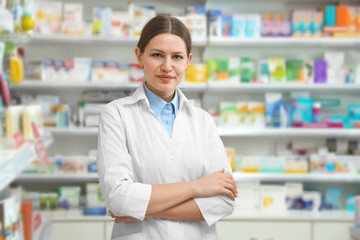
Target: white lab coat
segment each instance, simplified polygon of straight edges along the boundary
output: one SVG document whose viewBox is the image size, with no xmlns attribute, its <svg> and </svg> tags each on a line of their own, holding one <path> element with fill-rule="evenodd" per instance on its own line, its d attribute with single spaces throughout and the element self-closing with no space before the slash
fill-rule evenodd
<svg viewBox="0 0 360 240">
<path fill-rule="evenodd" d="M 181 91 L 177 89 L 179 97 L 179 109 L 176 116 L 173 128 L 173 134 L 171 138 L 160 120 L 150 108 L 143 86 L 142 84 L 133 95 L 110 102 L 101 113 L 99 128 L 97 165 L 98 167 L 99 181 L 103 196 L 110 210 L 117 216 L 131 216 L 142 221 L 135 222 L 115 223 L 112 238 L 118 240 L 197 240 L 201 239 L 208 240 L 219 239 L 216 233 L 215 223 L 219 220 L 233 211 L 233 201 L 225 195 L 220 195 L 207 198 L 194 198 L 206 222 L 184 221 L 174 221 L 162 219 L 144 219 L 152 189 L 151 184 L 161 184 L 195 180 L 200 178 L 206 174 L 215 172 L 224 168 L 227 173 L 232 172 L 225 152 L 223 144 L 217 132 L 216 126 L 211 116 L 203 110 L 192 105 Z"/>
</svg>

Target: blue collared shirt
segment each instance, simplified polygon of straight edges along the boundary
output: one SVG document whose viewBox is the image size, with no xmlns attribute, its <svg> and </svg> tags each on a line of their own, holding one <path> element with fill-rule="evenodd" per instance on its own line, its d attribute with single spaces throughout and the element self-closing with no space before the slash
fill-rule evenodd
<svg viewBox="0 0 360 240">
<path fill-rule="evenodd" d="M 144 82 L 144 87 L 145 93 L 149 102 L 151 110 L 157 115 L 163 124 L 168 133 L 171 139 L 172 135 L 173 129 L 173 126 L 176 114 L 178 110 L 179 105 L 179 101 L 177 92 L 175 89 L 175 93 L 174 97 L 170 103 L 168 103 L 161 98 L 150 90 L 146 85 Z"/>
</svg>

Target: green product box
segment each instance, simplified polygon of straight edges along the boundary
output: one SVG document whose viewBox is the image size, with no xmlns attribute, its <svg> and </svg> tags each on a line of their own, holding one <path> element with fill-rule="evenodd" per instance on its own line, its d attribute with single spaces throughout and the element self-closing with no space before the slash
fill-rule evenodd
<svg viewBox="0 0 360 240">
<path fill-rule="evenodd" d="M 241 58 L 240 69 L 240 80 L 243 84 L 244 83 L 256 82 L 256 72 L 255 65 L 256 65 L 254 60 L 250 58 Z"/>
<path fill-rule="evenodd" d="M 217 59 L 217 72 L 229 72 L 229 59 L 225 58 L 221 58 Z"/>
<path fill-rule="evenodd" d="M 209 60 L 206 62 L 207 72 L 207 80 L 209 81 L 213 81 L 217 80 L 217 60 Z"/>
<path fill-rule="evenodd" d="M 304 81 L 303 66 L 303 61 L 299 60 L 287 60 L 286 63 L 286 73 L 287 81 L 290 82 L 302 82 Z"/>
<path fill-rule="evenodd" d="M 239 82 L 240 78 L 240 59 L 238 58 L 230 58 L 229 61 L 229 80 L 235 82 Z"/>
<path fill-rule="evenodd" d="M 261 173 L 284 173 L 285 171 L 285 160 L 283 157 L 265 156 L 261 156 L 263 157 L 259 157 L 258 162 L 259 160 L 259 169 Z"/>
</svg>

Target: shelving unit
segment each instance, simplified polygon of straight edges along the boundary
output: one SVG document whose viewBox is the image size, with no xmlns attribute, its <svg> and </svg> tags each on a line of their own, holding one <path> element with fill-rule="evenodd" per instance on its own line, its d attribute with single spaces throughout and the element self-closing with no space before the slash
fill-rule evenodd
<svg viewBox="0 0 360 240">
<path fill-rule="evenodd" d="M 207 91 L 212 92 L 237 92 L 241 93 L 246 92 L 257 92 L 278 91 L 282 92 L 299 91 L 305 91 L 321 93 L 328 92 L 346 92 L 355 93 L 359 92 L 360 88 L 360 84 L 313 84 L 291 83 L 278 84 L 272 83 L 264 84 L 252 83 L 246 84 L 226 82 L 222 82 L 209 82 L 207 85 Z"/>
<path fill-rule="evenodd" d="M 26 143 L 20 148 L 16 150 L 7 148 L 4 142 L 0 147 L 0 192 L 20 174 L 30 162 L 34 160 L 37 156 L 35 145 L 32 143 Z M 46 148 L 51 144 L 53 140 L 52 135 L 48 134 L 43 137 L 44 144 Z"/>
<path fill-rule="evenodd" d="M 291 83 L 279 84 L 271 83 L 265 84 L 253 83 L 245 84 L 219 81 L 217 82 L 197 83 L 181 82 L 179 86 L 180 89 L 187 92 L 255 92 L 278 91 L 284 92 L 295 91 L 327 92 L 351 92 L 355 93 L 360 91 L 360 84 L 313 84 Z M 56 81 L 58 82 L 35 80 L 24 80 L 21 84 L 9 86 L 13 89 L 18 90 L 33 90 L 37 89 L 48 90 L 58 89 L 75 90 L 134 90 L 138 87 L 140 83 L 122 82 L 124 83 L 77 83 L 76 81 L 62 82 Z"/>
<path fill-rule="evenodd" d="M 220 136 L 225 137 L 258 137 L 262 136 L 273 137 L 360 137 L 360 129 L 353 129 L 335 128 L 331 129 L 327 128 L 322 129 L 304 128 L 269 128 L 259 129 L 253 128 L 255 129 L 229 128 L 219 128 L 219 132 Z"/>
<path fill-rule="evenodd" d="M 323 183 L 327 182 L 342 183 L 356 183 L 360 182 L 360 174 L 353 174 L 345 173 L 341 174 L 313 173 L 299 174 L 277 173 L 251 173 L 233 172 L 234 179 L 239 182 L 248 181 L 273 182 L 312 182 Z M 51 182 L 98 182 L 98 177 L 97 173 L 87 173 L 69 174 L 71 173 L 63 174 L 40 174 L 24 173 L 19 175 L 16 179 L 17 182 L 40 182 L 45 180 Z"/>
<path fill-rule="evenodd" d="M 234 213 L 226 217 L 221 221 L 230 221 L 239 220 L 243 221 L 252 220 L 250 221 L 259 220 L 289 221 L 317 221 L 340 222 L 348 222 L 353 220 L 355 214 L 344 211 L 322 211 L 318 212 L 304 211 L 280 211 L 272 212 L 257 210 L 248 211 L 235 207 Z M 41 211 L 41 214 L 45 216 L 50 217 L 52 221 L 108 221 L 112 222 L 114 220 L 109 216 L 84 216 L 80 210 L 59 210 L 55 211 Z"/>
<path fill-rule="evenodd" d="M 265 137 L 360 137 L 360 129 L 352 129 L 336 128 L 332 129 L 294 128 L 265 128 L 261 129 L 257 128 L 231 128 L 219 127 L 218 132 L 221 137 L 257 137 L 261 136 Z M 90 136 L 97 136 L 98 128 L 46 128 L 46 130 L 56 135 L 81 136 L 85 135 Z"/>
<path fill-rule="evenodd" d="M 321 59 L 325 51 L 336 51 L 344 49 L 350 55 L 350 62 L 359 62 L 358 50 L 360 46 L 360 38 L 335 39 L 325 38 L 302 39 L 292 38 L 263 38 L 255 39 L 212 38 L 202 41 L 193 41 L 193 63 L 204 62 L 209 59 L 235 57 L 252 57 L 257 60 L 272 57 L 284 57 L 288 59 Z M 272 237 L 275 240 L 290 239 L 294 236 L 300 236 L 300 240 L 345 240 L 343 231 L 341 236 L 336 234 L 330 237 L 316 238 L 316 234 L 322 229 L 329 230 L 341 225 L 341 229 L 347 229 L 353 221 L 353 214 L 345 211 L 327 212 L 284 212 L 244 211 L 236 208 L 233 214 L 224 218 L 218 226 L 221 233 L 233 234 L 237 229 L 249 231 L 246 227 L 253 225 L 256 233 L 265 232 L 262 227 L 267 226 L 276 232 L 281 232 L 285 229 L 295 229 L 291 237 L 283 238 Z M 75 57 L 90 57 L 98 61 L 111 60 L 126 63 L 135 62 L 134 49 L 139 37 L 127 38 L 113 38 L 74 36 L 48 36 L 34 35 L 29 41 L 26 57 L 31 60 L 41 60 L 45 58 L 64 59 L 71 59 Z M 262 100 L 265 92 L 281 92 L 287 94 L 293 91 L 306 91 L 316 95 L 334 96 L 338 94 L 355 96 L 358 100 L 360 85 L 331 84 L 321 85 L 288 83 L 284 84 L 246 84 L 218 82 L 211 82 L 202 84 L 181 83 L 180 88 L 187 94 L 199 93 L 200 98 L 211 107 L 218 106 L 220 101 L 237 100 Z M 360 138 L 360 129 L 257 129 L 227 128 L 219 127 L 218 131 L 226 146 L 237 148 L 235 153 L 246 156 L 246 150 L 253 151 L 265 149 L 264 152 L 272 153 L 277 138 L 320 141 L 329 137 L 350 138 Z M 238 1 L 226 1 L 225 4 L 214 0 L 200 1 L 176 1 L 170 2 L 162 0 L 143 3 L 150 4 L 156 2 L 165 13 L 178 14 L 179 9 L 187 5 L 205 5 L 206 9 L 222 9 L 224 13 L 255 12 L 289 12 L 289 9 L 310 7 L 314 5 L 337 4 L 336 0 L 321 1 L 305 0 L 278 0 L 274 2 Z M 25 80 L 22 84 L 10 86 L 12 90 L 25 93 L 58 94 L 70 104 L 81 99 L 80 91 L 134 91 L 140 83 L 99 84 L 69 83 Z M 57 235 L 61 236 L 74 228 L 78 232 L 87 232 L 92 237 L 102 235 L 95 239 L 108 239 L 112 229 L 113 219 L 107 216 L 102 217 L 84 216 L 80 210 L 62 212 L 58 211 L 45 213 L 53 221 Z M 266 183 L 302 182 L 308 185 L 326 185 L 330 186 L 338 184 L 358 186 L 360 179 L 360 175 L 354 174 L 253 174 L 234 172 L 235 181 L 258 181 Z M 46 131 L 54 135 L 55 141 L 65 146 L 55 146 L 50 150 L 57 154 L 61 151 L 68 155 L 76 155 L 80 148 L 92 149 L 96 148 L 97 128 L 47 128 Z M 97 174 L 22 174 L 17 177 L 19 183 L 35 183 L 44 188 L 61 184 L 82 186 L 87 182 L 98 182 Z M 80 1 L 90 10 L 95 1 Z M 252 239 L 238 235 L 236 239 Z M 117 4 L 107 1 L 105 5 Z M 306 234 L 301 231 L 305 225 Z M 0 184 L 3 175 L 0 171 Z M 226 228 L 227 224 L 233 224 Z"/>
<path fill-rule="evenodd" d="M 111 90 L 132 91 L 136 89 L 141 83 L 132 82 L 114 83 L 77 83 L 76 81 L 62 82 L 57 81 L 55 82 L 50 81 L 32 80 L 24 80 L 21 84 L 15 85 L 10 85 L 11 89 L 18 90 L 53 90 L 57 89 L 68 90 Z M 207 83 L 192 83 L 182 82 L 179 86 L 181 90 L 188 92 L 205 92 L 207 89 Z"/>
<path fill-rule="evenodd" d="M 21 45 L 25 44 L 29 42 L 32 36 L 29 34 L 21 34 L 12 33 L 8 34 L 0 34 L 0 42 L 8 42 L 13 43 L 17 45 Z"/>
<path fill-rule="evenodd" d="M 98 181 L 98 177 L 97 173 L 83 173 L 69 174 L 71 173 L 63 174 L 54 174 L 48 173 L 50 174 L 25 173 L 21 173 L 16 179 L 17 182 L 34 182 L 34 183 L 43 181 L 56 182 L 96 182 Z"/>
<path fill-rule="evenodd" d="M 239 182 L 246 181 L 274 182 L 306 182 L 329 183 L 360 183 L 360 174 L 350 174 L 346 173 L 342 174 L 315 173 L 299 174 L 277 173 L 248 173 L 234 172 L 233 175 L 235 180 Z"/>
<path fill-rule="evenodd" d="M 360 39 L 356 38 L 307 38 L 309 39 L 302 38 L 298 38 L 284 37 L 280 38 L 274 37 L 267 37 L 248 39 L 226 38 L 213 38 L 208 38 L 208 46 L 234 47 L 235 46 L 312 46 L 310 47 L 319 46 L 333 47 L 352 46 L 360 46 Z"/>
<path fill-rule="evenodd" d="M 55 43 L 59 43 L 64 44 L 62 43 L 75 44 L 94 44 L 92 43 L 101 44 L 108 44 L 125 45 L 136 46 L 136 45 L 140 37 L 113 37 L 91 36 L 80 36 L 64 35 L 58 34 L 60 35 L 34 35 L 31 39 L 31 43 L 45 43 L 43 42 L 50 43 L 48 42 Z M 208 40 L 204 39 L 203 41 L 199 40 L 193 41 L 193 46 L 206 46 Z"/>
</svg>

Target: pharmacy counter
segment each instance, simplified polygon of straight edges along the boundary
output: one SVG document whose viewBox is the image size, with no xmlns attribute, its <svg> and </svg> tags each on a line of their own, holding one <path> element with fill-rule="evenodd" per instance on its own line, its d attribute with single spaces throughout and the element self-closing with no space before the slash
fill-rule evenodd
<svg viewBox="0 0 360 240">
<path fill-rule="evenodd" d="M 253 238 L 279 240 L 342 240 L 351 240 L 349 232 L 349 228 L 353 225 L 354 214 L 346 211 L 325 211 L 321 212 L 299 211 L 258 211 L 242 210 L 236 207 L 234 212 L 225 218 L 217 224 L 217 230 L 222 240 L 236 240 L 241 239 L 248 240 Z M 114 222 L 110 216 L 83 216 L 81 210 L 58 210 L 41 212 L 44 218 L 49 218 L 52 222 L 52 232 L 50 240 L 73 239 L 74 232 L 78 232 L 83 238 L 86 234 L 86 239 L 102 239 L 109 240 Z"/>
</svg>

